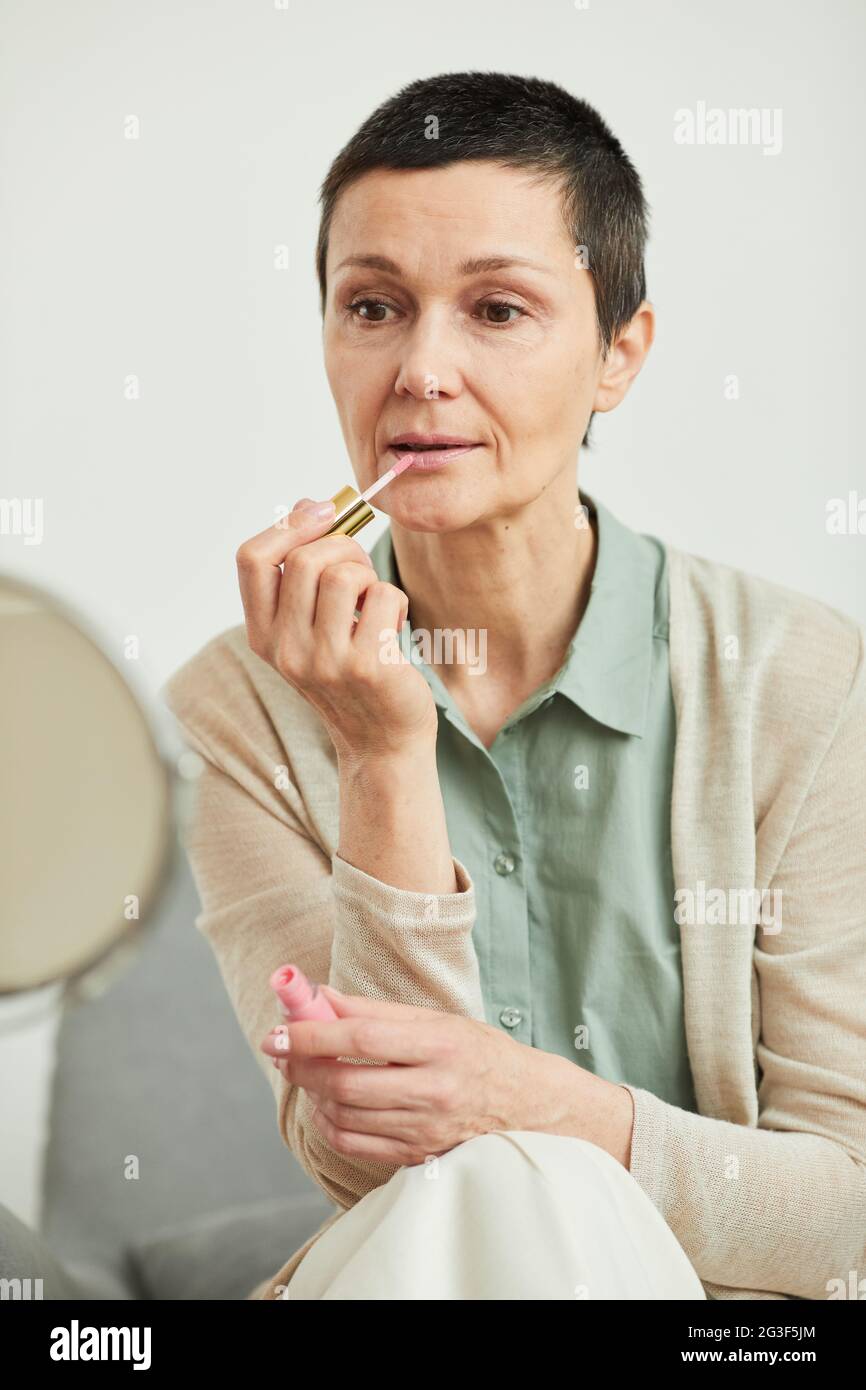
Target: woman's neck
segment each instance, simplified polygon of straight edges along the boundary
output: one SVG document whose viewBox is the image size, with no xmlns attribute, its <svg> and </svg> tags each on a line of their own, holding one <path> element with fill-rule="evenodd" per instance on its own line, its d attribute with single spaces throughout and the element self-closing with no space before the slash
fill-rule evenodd
<svg viewBox="0 0 866 1390">
<path fill-rule="evenodd" d="M 392 540 L 400 585 L 410 598 L 409 621 L 413 633 L 428 633 L 434 654 L 436 630 L 465 633 L 467 651 L 477 653 L 484 642 L 486 668 L 483 679 L 464 662 L 447 663 L 448 658 L 425 655 L 465 714 L 473 701 L 476 712 L 488 708 L 490 722 L 500 721 L 560 668 L 588 601 L 597 548 L 595 526 L 575 526 L 576 491 L 572 480 L 567 496 L 553 497 L 551 488 L 537 502 L 510 515 L 450 533 L 411 532 L 392 522 Z"/>
</svg>

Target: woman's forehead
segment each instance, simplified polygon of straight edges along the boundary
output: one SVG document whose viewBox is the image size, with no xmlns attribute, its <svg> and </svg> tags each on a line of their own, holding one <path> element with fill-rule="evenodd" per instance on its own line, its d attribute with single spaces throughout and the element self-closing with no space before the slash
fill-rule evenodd
<svg viewBox="0 0 866 1390">
<path fill-rule="evenodd" d="M 481 273 L 510 265 L 543 274 L 555 273 L 565 259 L 571 261 L 572 247 L 561 217 L 561 192 L 551 180 L 539 180 L 537 174 L 480 161 L 467 161 L 427 170 L 371 170 L 346 189 L 337 201 L 329 237 L 329 256 L 334 274 L 348 262 L 366 260 L 367 268 L 391 274 L 410 274 L 423 245 L 457 274 Z"/>
</svg>

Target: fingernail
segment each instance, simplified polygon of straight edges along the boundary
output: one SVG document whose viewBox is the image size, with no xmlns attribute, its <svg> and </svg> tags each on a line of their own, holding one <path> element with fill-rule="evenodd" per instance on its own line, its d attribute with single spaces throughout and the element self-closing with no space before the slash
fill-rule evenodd
<svg viewBox="0 0 866 1390">
<path fill-rule="evenodd" d="M 331 501 L 319 503 L 310 501 L 296 506 L 289 515 L 296 525 L 305 526 L 311 522 L 319 523 L 326 518 L 333 517 L 336 513 L 335 505 Z"/>
<path fill-rule="evenodd" d="M 293 512 L 306 510 L 316 505 L 314 499 L 308 498 L 302 498 L 295 504 L 292 510 Z"/>
<path fill-rule="evenodd" d="M 311 517 L 323 517 L 336 511 L 335 504 L 331 501 L 318 502 L 308 499 L 304 499 L 293 508 L 293 514 L 304 518 Z"/>
</svg>

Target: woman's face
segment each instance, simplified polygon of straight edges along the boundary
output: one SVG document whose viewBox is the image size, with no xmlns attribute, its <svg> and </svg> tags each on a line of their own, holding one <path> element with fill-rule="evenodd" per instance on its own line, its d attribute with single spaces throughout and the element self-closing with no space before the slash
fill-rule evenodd
<svg viewBox="0 0 866 1390">
<path fill-rule="evenodd" d="M 359 487 L 363 490 L 397 461 L 390 440 L 406 432 L 448 434 L 478 444 L 434 471 L 409 470 L 381 493 L 381 509 L 410 531 L 449 531 L 519 510 L 540 495 L 559 474 L 572 477 L 578 451 L 593 406 L 611 407 L 599 384 L 603 372 L 592 283 L 561 220 L 559 195 L 553 183 L 491 162 L 472 161 L 430 170 L 374 170 L 340 195 L 332 222 L 327 261 L 327 301 L 323 332 L 326 370 Z M 494 257 L 496 266 L 471 265 Z"/>
</svg>

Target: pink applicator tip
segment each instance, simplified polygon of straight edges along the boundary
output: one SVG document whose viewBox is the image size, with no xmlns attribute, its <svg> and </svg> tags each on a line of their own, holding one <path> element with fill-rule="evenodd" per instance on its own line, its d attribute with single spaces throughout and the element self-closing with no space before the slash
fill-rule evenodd
<svg viewBox="0 0 866 1390">
<path fill-rule="evenodd" d="M 395 477 L 414 464 L 413 456 L 409 455 L 400 459 L 393 467 L 390 471 Z"/>
<path fill-rule="evenodd" d="M 410 467 L 416 461 L 412 455 L 408 455 L 401 458 L 381 477 L 361 494 L 350 506 L 356 506 L 361 501 L 368 501 L 389 483 Z"/>
</svg>

